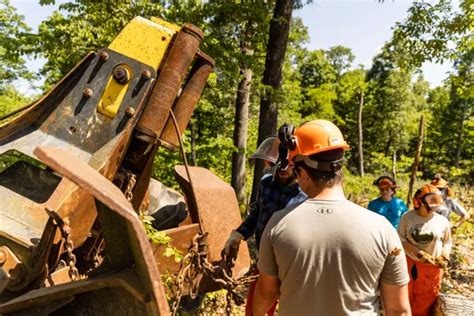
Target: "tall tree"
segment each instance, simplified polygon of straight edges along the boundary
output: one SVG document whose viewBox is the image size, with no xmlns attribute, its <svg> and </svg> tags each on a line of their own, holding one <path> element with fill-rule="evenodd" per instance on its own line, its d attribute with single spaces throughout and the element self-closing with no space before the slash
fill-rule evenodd
<svg viewBox="0 0 474 316">
<path fill-rule="evenodd" d="M 3 92 L 12 81 L 21 77 L 26 78 L 31 78 L 32 74 L 26 69 L 23 55 L 28 48 L 30 39 L 29 34 L 31 30 L 24 22 L 24 17 L 16 12 L 16 9 L 10 4 L 8 0 L 1 0 L 0 3 L 0 92 Z"/>
<path fill-rule="evenodd" d="M 243 62 L 240 67 L 240 73 L 241 79 L 238 85 L 236 97 L 234 127 L 234 133 L 233 138 L 235 149 L 232 156 L 232 173 L 231 184 L 235 191 L 239 202 L 243 202 L 245 198 L 246 170 L 246 152 L 247 144 L 248 124 L 249 114 L 250 92 L 251 83 L 253 72 L 251 68 L 247 64 Z M 242 41 L 242 46 L 241 50 L 243 56 L 249 56 L 253 54 L 253 50 L 248 43 L 248 40 L 244 38 Z"/>
<path fill-rule="evenodd" d="M 264 39 L 262 35 L 268 33 L 268 25 L 271 15 L 271 5 L 265 2 L 229 2 L 211 1 L 206 6 L 204 11 L 208 16 L 209 24 L 205 27 L 210 32 L 209 36 L 217 45 L 211 47 L 211 52 L 218 56 L 230 56 L 232 60 L 220 60 L 218 67 L 226 81 L 232 82 L 236 85 L 235 94 L 235 109 L 233 137 L 234 149 L 232 155 L 232 163 L 231 184 L 236 192 L 239 201 L 244 203 L 245 195 L 246 173 L 246 158 L 251 87 L 251 82 L 256 71 L 257 77 L 263 67 Z"/>
<path fill-rule="evenodd" d="M 364 175 L 364 165 L 363 144 L 363 128 L 362 117 L 364 102 L 364 92 L 362 89 L 360 92 L 360 97 L 358 113 L 357 125 L 358 129 L 358 165 L 359 175 L 363 177 Z"/>
<path fill-rule="evenodd" d="M 474 37 L 472 36 L 473 24 L 474 6 L 472 0 L 462 0 L 458 2 L 451 0 L 439 0 L 437 1 L 414 1 L 412 5 L 409 9 L 407 18 L 402 23 L 397 23 L 394 31 L 392 40 L 387 43 L 386 47 L 393 52 L 395 58 L 400 65 L 415 67 L 420 67 L 424 61 L 442 61 L 448 59 L 454 60 L 458 58 L 465 52 L 473 48 Z"/>
<path fill-rule="evenodd" d="M 348 70 L 354 61 L 355 57 L 350 48 L 338 45 L 333 47 L 326 51 L 326 56 L 329 61 L 333 67 L 336 73 L 337 79 L 339 79 L 344 72 Z"/>
<path fill-rule="evenodd" d="M 282 69 L 289 36 L 294 0 L 276 0 L 273 17 L 270 23 L 269 37 L 268 37 L 265 67 L 262 82 L 264 86 L 264 90 L 261 97 L 258 136 L 258 145 L 267 137 L 275 133 L 277 128 L 278 116 L 277 93 L 281 86 L 282 76 Z M 255 167 L 251 201 L 255 200 L 256 195 L 259 183 L 263 173 L 263 161 L 257 160 Z"/>
</svg>

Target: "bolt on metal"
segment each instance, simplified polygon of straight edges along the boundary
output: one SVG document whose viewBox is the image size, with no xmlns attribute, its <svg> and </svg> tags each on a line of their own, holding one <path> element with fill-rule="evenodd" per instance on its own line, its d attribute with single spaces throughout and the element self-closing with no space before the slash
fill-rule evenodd
<svg viewBox="0 0 474 316">
<path fill-rule="evenodd" d="M 129 71 L 126 68 L 119 66 L 113 70 L 113 78 L 118 82 L 116 83 L 122 84 L 122 85 L 127 83 L 130 79 L 130 75 Z"/>
<path fill-rule="evenodd" d="M 93 90 L 89 88 L 84 88 L 83 91 L 83 95 L 84 97 L 88 97 L 88 98 L 92 96 L 93 94 Z"/>
<path fill-rule="evenodd" d="M 109 56 L 110 55 L 106 52 L 103 52 L 103 51 L 99 53 L 99 59 L 103 61 L 104 61 L 108 60 Z"/>
<path fill-rule="evenodd" d="M 128 116 L 130 116 L 130 117 L 134 115 L 136 111 L 135 108 L 131 107 L 128 107 L 126 110 L 125 114 Z"/>
</svg>

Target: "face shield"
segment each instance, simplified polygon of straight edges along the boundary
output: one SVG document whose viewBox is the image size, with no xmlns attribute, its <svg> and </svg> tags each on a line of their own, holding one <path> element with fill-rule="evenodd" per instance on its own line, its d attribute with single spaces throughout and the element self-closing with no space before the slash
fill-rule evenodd
<svg viewBox="0 0 474 316">
<path fill-rule="evenodd" d="M 277 162 L 278 154 L 278 147 L 280 143 L 277 137 L 275 136 L 270 136 L 263 141 L 257 149 L 252 155 L 249 159 L 251 160 L 260 159 L 267 161 L 271 164 L 275 164 Z"/>
<path fill-rule="evenodd" d="M 444 200 L 443 195 L 437 192 L 435 193 L 428 193 L 424 196 L 422 200 L 424 205 L 426 206 L 428 210 L 438 212 L 444 205 Z"/>
</svg>

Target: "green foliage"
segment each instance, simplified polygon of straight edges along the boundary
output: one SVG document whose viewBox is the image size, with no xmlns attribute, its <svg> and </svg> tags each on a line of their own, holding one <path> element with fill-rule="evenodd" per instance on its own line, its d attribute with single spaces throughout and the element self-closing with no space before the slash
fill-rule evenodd
<svg viewBox="0 0 474 316">
<path fill-rule="evenodd" d="M 303 104 L 302 109 L 302 114 L 306 120 L 319 119 L 326 119 L 332 121 L 337 124 L 340 123 L 333 106 L 337 96 L 334 85 L 327 83 L 321 85 L 316 88 L 312 88 L 308 89 L 306 94 L 307 98 Z"/>
<path fill-rule="evenodd" d="M 2 172 L 17 162 L 22 161 L 24 161 L 28 163 L 36 166 L 42 169 L 46 169 L 46 165 L 35 159 L 16 150 L 8 150 L 0 155 L 0 172 Z"/>
<path fill-rule="evenodd" d="M 462 0 L 458 3 L 451 0 L 440 0 L 436 1 L 415 1 L 409 10 L 409 14 L 405 21 L 396 24 L 392 40 L 387 44 L 387 48 L 393 52 L 399 64 L 404 66 L 415 67 L 420 67 L 424 61 L 442 61 L 446 59 L 455 59 L 459 57 L 459 54 L 471 50 L 474 44 L 474 39 L 472 32 L 474 25 L 474 6 L 472 0 Z M 459 8 L 456 8 L 456 4 L 459 4 Z"/>
<path fill-rule="evenodd" d="M 336 81 L 337 75 L 336 69 L 332 66 L 330 62 L 326 57 L 324 50 L 316 50 L 308 52 L 298 61 L 299 67 L 299 71 L 301 75 L 301 86 L 304 88 L 313 88 L 318 87 L 325 83 L 332 83 Z"/>
<path fill-rule="evenodd" d="M 125 25 L 136 16 L 150 17 L 155 16 L 162 16 L 164 9 L 160 2 L 140 1 L 128 2 L 115 0 L 111 1 L 93 1 L 84 0 L 64 3 L 59 6 L 60 11 L 55 11 L 48 19 L 41 23 L 37 36 L 35 36 L 34 47 L 31 52 L 36 56 L 44 57 L 47 61 L 40 72 L 46 79 L 47 87 L 59 80 L 89 52 L 107 46 Z"/>
<path fill-rule="evenodd" d="M 11 85 L 7 85 L 0 93 L 0 124 L 3 124 L 12 113 L 21 109 L 26 106 L 32 101 L 32 97 L 26 97 L 21 94 Z"/>
<path fill-rule="evenodd" d="M 440 0 L 436 5 L 422 1 L 414 4 L 406 21 L 396 26 L 393 39 L 374 59 L 370 69 L 350 69 L 355 56 L 348 47 L 337 46 L 324 50 L 310 51 L 303 46 L 308 40 L 308 32 L 300 19 L 293 19 L 283 71 L 282 89 L 276 93 L 279 111 L 279 124 L 290 123 L 297 125 L 309 119 L 324 118 L 334 121 L 340 128 L 352 148 L 346 155 L 349 169 L 355 171 L 357 164 L 357 118 L 361 95 L 364 95 L 363 125 L 365 165 L 367 171 L 374 174 L 385 173 L 392 168 L 392 158 L 395 152 L 397 159 L 396 170 L 401 176 L 409 173 L 415 150 L 420 116 L 424 114 L 426 122 L 426 134 L 420 170 L 427 178 L 439 170 L 445 170 L 446 175 L 460 181 L 471 181 L 473 173 L 474 124 L 472 116 L 473 93 L 472 82 L 472 47 L 467 46 L 472 13 L 469 0 L 460 1 L 460 10 L 455 10 L 448 0 Z M 47 85 L 54 83 L 75 65 L 88 51 L 107 46 L 126 23 L 136 16 L 157 16 L 179 24 L 190 22 L 202 28 L 205 33 L 202 49 L 215 59 L 217 64 L 215 72 L 210 78 L 192 118 L 193 133 L 188 129 L 185 134 L 184 143 L 189 163 L 209 168 L 228 182 L 230 178 L 236 89 L 241 78 L 240 69 L 247 66 L 254 72 L 251 88 L 247 156 L 256 148 L 260 97 L 264 87 L 261 83 L 269 25 L 275 2 L 169 1 L 101 1 L 79 0 L 66 3 L 41 24 L 37 35 L 33 37 L 22 19 L 6 1 L 2 1 L 2 25 L 7 31 L 0 40 L 14 47 L 20 47 L 15 54 L 29 53 L 47 58 L 47 62 L 41 72 L 47 79 Z M 456 67 L 444 86 L 431 90 L 423 77 L 399 62 L 401 57 L 413 56 L 416 60 L 409 65 L 415 65 L 421 61 L 456 56 Z M 172 166 L 184 163 L 180 153 L 159 149 L 152 174 L 168 186 L 177 188 Z M 25 99 L 9 88 L 0 97 L 0 115 L 18 107 Z M 457 45 L 448 52 L 430 39 L 434 33 L 443 41 L 452 39 Z M 19 68 L 11 68 L 17 77 L 22 74 Z M 54 3 L 54 0 L 41 0 L 42 4 Z M 252 171 L 248 167 L 247 174 L 251 180 Z"/>
<path fill-rule="evenodd" d="M 326 56 L 336 73 L 337 78 L 340 78 L 343 73 L 347 71 L 350 67 L 355 58 L 355 56 L 352 52 L 350 48 L 344 47 L 339 45 L 332 47 L 326 52 Z"/>
<path fill-rule="evenodd" d="M 23 78 L 32 79 L 32 74 L 25 68 L 25 61 L 23 57 L 24 52 L 28 49 L 29 43 L 28 38 L 29 40 L 28 32 L 30 32 L 30 28 L 24 23 L 24 16 L 17 14 L 16 9 L 12 6 L 8 0 L 1 0 L 0 3 L 0 93 L 3 94 L 9 83 L 19 78 Z"/>
<path fill-rule="evenodd" d="M 183 256 L 181 252 L 175 248 L 170 245 L 172 241 L 171 237 L 167 236 L 165 232 L 156 230 L 152 225 L 153 217 L 142 214 L 140 214 L 140 217 L 144 226 L 147 235 L 149 240 L 154 244 L 162 245 L 165 246 L 163 255 L 167 257 L 174 256 L 175 261 L 178 262 L 182 259 Z"/>
</svg>

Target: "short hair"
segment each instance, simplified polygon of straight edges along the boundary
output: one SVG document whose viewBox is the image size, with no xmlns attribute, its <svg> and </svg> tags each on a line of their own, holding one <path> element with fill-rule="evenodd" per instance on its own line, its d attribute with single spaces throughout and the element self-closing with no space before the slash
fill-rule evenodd
<svg viewBox="0 0 474 316">
<path fill-rule="evenodd" d="M 314 183 L 318 186 L 332 187 L 337 184 L 341 182 L 343 178 L 342 161 L 344 154 L 344 149 L 336 149 L 318 153 L 309 156 L 310 160 L 330 162 L 334 161 L 341 160 L 341 162 L 337 164 L 333 171 L 323 171 L 316 169 L 310 167 L 306 165 L 304 161 L 299 161 L 295 162 L 295 169 L 301 168 L 305 169 L 308 174 Z"/>
</svg>

